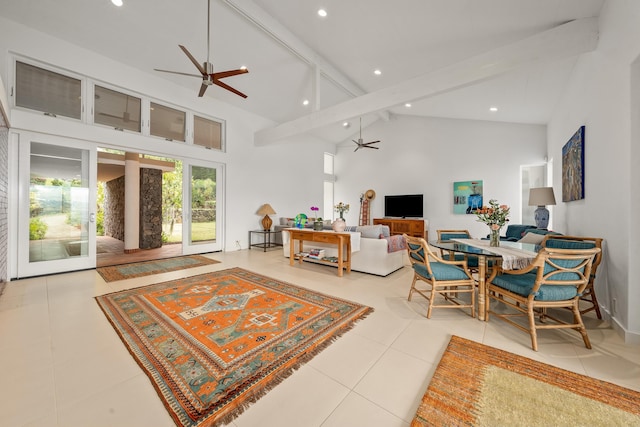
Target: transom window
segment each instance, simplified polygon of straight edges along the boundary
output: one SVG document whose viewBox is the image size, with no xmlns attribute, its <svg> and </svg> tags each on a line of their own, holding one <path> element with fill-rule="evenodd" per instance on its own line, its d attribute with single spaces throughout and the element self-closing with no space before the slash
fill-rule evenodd
<svg viewBox="0 0 640 427">
<path fill-rule="evenodd" d="M 81 99 L 82 86 L 81 80 L 57 73 L 22 62 L 16 61 L 16 106 L 43 112 L 50 115 L 70 117 L 76 119 L 81 119 L 82 108 Z"/>
<path fill-rule="evenodd" d="M 225 128 L 224 121 L 206 117 L 186 109 L 174 108 L 160 102 L 155 102 L 145 96 L 136 96 L 126 93 L 128 89 L 121 91 L 93 81 L 85 76 L 62 74 L 66 71 L 55 72 L 16 58 L 15 63 L 15 92 L 14 101 L 16 106 L 38 111 L 54 117 L 63 116 L 91 123 L 139 133 L 143 135 L 159 137 L 170 141 L 183 142 L 197 146 L 222 151 L 225 145 Z M 87 93 L 92 95 L 90 100 L 85 97 Z M 86 108 L 87 114 L 83 114 Z"/>
<path fill-rule="evenodd" d="M 141 131 L 141 99 L 136 97 L 100 86 L 95 85 L 94 89 L 95 93 L 94 110 L 94 122 L 100 124 L 111 126 L 117 129 L 124 129 L 139 132 Z"/>
<path fill-rule="evenodd" d="M 164 137 L 165 139 L 177 141 L 185 141 L 185 132 L 186 112 L 152 102 L 150 105 L 150 134 L 154 136 Z"/>
<path fill-rule="evenodd" d="M 222 124 L 218 122 L 194 115 L 194 144 L 197 145 L 212 149 L 222 150 Z"/>
</svg>

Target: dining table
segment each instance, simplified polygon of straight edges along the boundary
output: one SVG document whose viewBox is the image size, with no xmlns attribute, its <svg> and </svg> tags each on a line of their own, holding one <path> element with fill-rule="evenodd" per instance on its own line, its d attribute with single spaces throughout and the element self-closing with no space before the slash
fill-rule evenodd
<svg viewBox="0 0 640 427">
<path fill-rule="evenodd" d="M 488 260 L 492 258 L 495 262 L 494 267 L 499 267 L 508 270 L 524 268 L 532 263 L 541 247 L 540 245 L 525 243 L 501 241 L 499 247 L 492 247 L 489 240 L 471 239 L 452 239 L 448 240 L 436 240 L 427 242 L 433 247 L 447 251 L 453 256 L 454 253 L 476 256 L 478 260 L 478 319 L 484 322 L 487 318 L 486 314 L 488 297 L 486 293 L 486 285 Z"/>
</svg>

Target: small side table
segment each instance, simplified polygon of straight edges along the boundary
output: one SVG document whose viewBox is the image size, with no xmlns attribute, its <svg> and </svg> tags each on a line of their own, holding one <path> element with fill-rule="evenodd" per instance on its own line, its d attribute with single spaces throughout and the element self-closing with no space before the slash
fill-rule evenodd
<svg viewBox="0 0 640 427">
<path fill-rule="evenodd" d="M 270 248 L 281 247 L 282 244 L 275 242 L 276 232 L 269 230 L 249 230 L 249 248 L 254 247 L 262 248 L 264 253 Z M 258 235 L 262 235 L 262 241 L 258 243 L 252 243 L 252 237 L 254 234 Z"/>
</svg>

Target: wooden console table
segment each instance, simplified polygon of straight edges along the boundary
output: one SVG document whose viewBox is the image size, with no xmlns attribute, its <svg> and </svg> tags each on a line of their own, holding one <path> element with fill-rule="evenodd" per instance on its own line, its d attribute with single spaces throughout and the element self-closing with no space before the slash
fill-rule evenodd
<svg viewBox="0 0 640 427">
<path fill-rule="evenodd" d="M 343 277 L 343 269 L 346 269 L 347 273 L 351 272 L 351 237 L 349 233 L 341 233 L 330 231 L 316 231 L 309 229 L 284 229 L 290 234 L 290 265 L 293 266 L 296 259 L 301 263 L 306 260 L 321 264 L 336 266 L 338 267 L 338 276 Z M 338 258 L 337 263 L 315 259 L 308 259 L 301 255 L 297 256 L 294 247 L 296 239 L 299 241 L 298 254 L 303 252 L 303 241 L 333 244 L 338 246 Z M 346 244 L 346 261 L 345 259 L 344 248 Z"/>
<path fill-rule="evenodd" d="M 425 226 L 425 220 L 421 219 L 404 219 L 382 218 L 373 218 L 373 225 L 385 225 L 389 226 L 391 235 L 399 235 L 406 234 L 413 237 L 419 237 L 428 240 L 428 232 Z"/>
</svg>

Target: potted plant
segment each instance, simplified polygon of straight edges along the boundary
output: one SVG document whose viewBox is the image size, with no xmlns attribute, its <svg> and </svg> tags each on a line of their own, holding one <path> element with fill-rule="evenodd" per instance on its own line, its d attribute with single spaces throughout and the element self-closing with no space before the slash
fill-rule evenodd
<svg viewBox="0 0 640 427">
<path fill-rule="evenodd" d="M 314 230 L 319 231 L 323 229 L 323 220 L 322 218 L 317 216 L 319 209 L 317 206 L 313 206 L 310 208 L 312 212 L 312 217 L 314 217 L 313 228 Z"/>
</svg>

